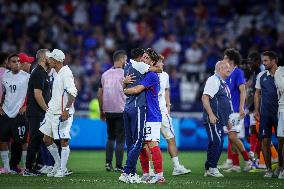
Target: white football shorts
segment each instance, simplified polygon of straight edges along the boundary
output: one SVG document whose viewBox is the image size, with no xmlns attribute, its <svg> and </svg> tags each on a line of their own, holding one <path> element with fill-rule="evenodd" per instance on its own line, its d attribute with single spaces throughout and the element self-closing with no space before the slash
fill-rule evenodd
<svg viewBox="0 0 284 189">
<path fill-rule="evenodd" d="M 70 132 L 73 120 L 73 115 L 70 116 L 66 121 L 62 122 L 61 121 L 60 119 L 61 115 L 55 115 L 47 112 L 43 121 L 41 122 L 39 130 L 44 134 L 56 140 L 61 139 L 71 139 Z"/>
<path fill-rule="evenodd" d="M 161 133 L 163 137 L 167 140 L 175 137 L 174 131 L 172 123 L 172 118 L 166 113 L 162 113 L 162 118 Z"/>
<path fill-rule="evenodd" d="M 146 122 L 146 124 L 144 132 L 145 136 L 144 134 L 144 141 L 147 142 L 153 141 L 160 142 L 160 136 L 161 122 Z"/>
<path fill-rule="evenodd" d="M 278 115 L 278 122 L 277 133 L 277 137 L 284 137 L 284 112 L 279 112 Z"/>
</svg>

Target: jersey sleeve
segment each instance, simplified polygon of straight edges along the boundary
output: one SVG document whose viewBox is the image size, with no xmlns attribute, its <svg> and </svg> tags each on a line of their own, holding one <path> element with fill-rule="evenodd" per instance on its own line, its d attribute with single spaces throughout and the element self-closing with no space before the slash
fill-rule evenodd
<svg viewBox="0 0 284 189">
<path fill-rule="evenodd" d="M 170 87 L 169 79 L 169 75 L 167 73 L 165 74 L 166 78 L 165 76 L 166 80 L 166 89 L 169 89 Z"/>
<path fill-rule="evenodd" d="M 64 88 L 68 93 L 74 97 L 78 96 L 77 95 L 77 90 L 75 84 L 73 75 L 71 71 L 72 70 L 68 70 L 66 73 L 65 75 L 64 73 L 63 80 Z"/>
<path fill-rule="evenodd" d="M 136 61 L 132 63 L 132 67 L 138 71 L 142 74 L 144 74 L 148 72 L 149 71 L 150 65 L 147 64 L 143 62 L 136 62 Z"/>
<path fill-rule="evenodd" d="M 205 85 L 203 94 L 208 95 L 212 98 L 213 98 L 218 91 L 220 86 L 220 81 L 214 78 L 215 77 L 209 77 L 211 78 L 207 78 L 209 79 L 207 80 Z"/>
<path fill-rule="evenodd" d="M 158 79 L 159 78 L 155 76 L 154 73 L 150 72 L 151 73 L 147 73 L 145 77 L 140 83 L 140 85 L 142 85 L 146 88 L 148 88 L 155 85 L 158 81 L 159 83 Z"/>
<path fill-rule="evenodd" d="M 263 72 L 261 72 L 257 75 L 255 87 L 257 89 L 261 89 L 260 81 L 260 77 L 265 73 Z"/>
<path fill-rule="evenodd" d="M 236 80 L 237 84 L 238 87 L 243 84 L 245 84 L 245 80 L 244 73 L 242 70 L 239 70 Z"/>
</svg>

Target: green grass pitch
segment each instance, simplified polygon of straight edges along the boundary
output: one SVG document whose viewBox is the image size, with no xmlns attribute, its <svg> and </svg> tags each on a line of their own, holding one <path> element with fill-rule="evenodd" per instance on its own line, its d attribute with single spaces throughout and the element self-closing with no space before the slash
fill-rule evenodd
<svg viewBox="0 0 284 189">
<path fill-rule="evenodd" d="M 161 185 L 131 184 L 125 184 L 118 181 L 119 173 L 111 172 L 106 172 L 104 167 L 105 161 L 104 159 L 105 155 L 104 151 L 71 151 L 68 167 L 75 172 L 71 176 L 63 178 L 47 178 L 46 176 L 36 177 L 24 177 L 17 175 L 0 175 L 0 189 L 33 189 L 37 188 L 60 189 L 68 188 L 72 189 L 87 188 L 109 188 L 107 189 L 138 188 L 198 188 L 233 188 L 237 189 L 248 188 L 253 188 L 255 189 L 264 188 L 268 189 L 273 188 L 284 188 L 284 180 L 280 180 L 276 178 L 268 179 L 263 178 L 263 173 L 224 173 L 225 177 L 223 178 L 215 178 L 203 177 L 204 171 L 203 167 L 206 156 L 206 152 L 180 152 L 179 159 L 186 167 L 191 168 L 192 172 L 191 174 L 179 176 L 172 176 L 172 166 L 169 155 L 165 152 L 163 154 L 164 164 L 163 162 L 164 170 L 164 175 L 166 179 L 166 183 Z M 138 173 L 141 174 L 140 164 L 138 161 Z M 221 162 L 225 157 L 223 153 Z"/>
</svg>

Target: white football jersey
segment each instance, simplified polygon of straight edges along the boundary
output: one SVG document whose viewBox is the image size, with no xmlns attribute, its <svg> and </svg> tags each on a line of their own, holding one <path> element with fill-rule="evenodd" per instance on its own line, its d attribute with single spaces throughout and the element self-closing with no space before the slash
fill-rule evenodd
<svg viewBox="0 0 284 189">
<path fill-rule="evenodd" d="M 3 110 L 7 115 L 8 117 L 12 118 L 16 117 L 19 112 L 20 108 L 22 107 L 26 97 L 30 75 L 30 74 L 25 72 L 21 70 L 17 74 L 13 74 L 12 71 L 6 71 L 3 77 L 2 83 L 4 88 L 5 94 L 5 99 L 3 105 Z"/>
<path fill-rule="evenodd" d="M 160 109 L 162 113 L 168 113 L 167 107 L 166 107 L 165 90 L 170 88 L 169 81 L 169 75 L 165 72 L 163 72 L 158 74 L 160 79 L 160 90 L 158 96 L 159 103 Z"/>
<path fill-rule="evenodd" d="M 52 95 L 51 99 L 48 104 L 49 109 L 48 111 L 53 114 L 62 114 L 62 112 L 66 106 L 67 105 L 68 97 L 68 93 L 75 97 L 77 96 L 77 90 L 75 86 L 74 79 L 72 72 L 68 66 L 63 66 L 59 71 L 56 76 L 53 83 L 52 91 Z M 72 105 L 69 111 L 70 114 L 74 114 L 75 110 L 73 105 Z"/>
<path fill-rule="evenodd" d="M 284 67 L 280 66 L 279 66 L 275 73 L 274 77 L 275 79 L 275 83 L 277 88 L 278 94 L 279 111 L 280 112 L 284 112 Z"/>
</svg>

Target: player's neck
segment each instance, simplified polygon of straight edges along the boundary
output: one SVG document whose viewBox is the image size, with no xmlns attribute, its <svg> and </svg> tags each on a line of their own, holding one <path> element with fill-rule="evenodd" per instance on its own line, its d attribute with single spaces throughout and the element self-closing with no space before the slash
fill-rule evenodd
<svg viewBox="0 0 284 189">
<path fill-rule="evenodd" d="M 56 65 L 54 69 L 55 69 L 57 73 L 58 73 L 63 66 L 63 64 L 60 64 Z"/>
<path fill-rule="evenodd" d="M 20 70 L 14 70 L 16 71 L 12 71 L 12 74 L 18 74 Z"/>
</svg>

